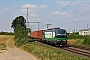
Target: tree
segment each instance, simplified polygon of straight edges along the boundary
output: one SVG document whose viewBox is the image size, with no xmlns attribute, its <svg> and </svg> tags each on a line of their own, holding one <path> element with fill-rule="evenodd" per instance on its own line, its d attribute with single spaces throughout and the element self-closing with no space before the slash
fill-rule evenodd
<svg viewBox="0 0 90 60">
<path fill-rule="evenodd" d="M 15 39 L 14 37 L 15 44 L 17 47 L 21 46 L 27 43 L 28 39 L 26 35 L 24 33 L 24 27 L 17 26 L 15 32 Z"/>
<path fill-rule="evenodd" d="M 25 33 L 26 33 L 26 27 L 25 22 L 26 24 L 26 19 L 22 16 L 18 16 L 20 17 L 17 17 L 13 20 L 12 25 L 11 27 L 14 28 L 14 32 L 15 38 L 14 37 L 15 43 L 15 44 L 17 47 L 22 46 L 22 45 L 27 43 L 28 39 L 28 38 Z"/>
<path fill-rule="evenodd" d="M 25 22 L 26 24 L 26 19 L 22 16 L 18 16 L 20 17 L 17 17 L 13 20 L 11 28 L 12 27 L 14 30 L 15 31 L 17 26 L 24 27 L 24 28 L 26 32 L 26 27 Z"/>
<path fill-rule="evenodd" d="M 14 34 L 15 34 L 15 38 L 19 38 L 25 36 L 24 31 L 24 27 L 17 26 Z"/>
</svg>

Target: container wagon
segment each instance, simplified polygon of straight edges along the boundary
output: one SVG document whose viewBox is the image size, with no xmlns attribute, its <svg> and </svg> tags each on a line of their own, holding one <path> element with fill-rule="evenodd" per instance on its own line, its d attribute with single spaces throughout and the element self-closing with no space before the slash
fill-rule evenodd
<svg viewBox="0 0 90 60">
<path fill-rule="evenodd" d="M 30 38 L 39 39 L 43 39 L 43 32 L 46 30 L 40 30 L 36 31 L 30 32 Z"/>
</svg>

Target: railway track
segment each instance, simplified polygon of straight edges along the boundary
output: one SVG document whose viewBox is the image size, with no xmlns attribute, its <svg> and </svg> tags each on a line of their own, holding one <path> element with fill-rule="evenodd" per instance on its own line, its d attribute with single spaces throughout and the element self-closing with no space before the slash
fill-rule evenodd
<svg viewBox="0 0 90 60">
<path fill-rule="evenodd" d="M 87 48 L 87 47 L 78 46 L 67 44 L 67 47 L 73 47 L 81 49 L 90 51 L 90 47 Z"/>
<path fill-rule="evenodd" d="M 70 47 L 56 47 L 46 44 L 43 44 L 52 48 L 53 48 L 67 52 L 71 54 L 73 54 L 77 56 L 77 55 L 80 56 L 85 56 L 86 58 L 90 58 L 90 51 L 86 50 L 73 47 L 68 46 Z M 42 44 L 44 43 L 39 42 L 38 43 Z"/>
<path fill-rule="evenodd" d="M 66 47 L 68 48 L 63 48 L 64 50 L 75 53 L 76 54 L 77 54 L 90 58 L 90 51 L 85 50 L 77 48 L 71 47 Z"/>
</svg>

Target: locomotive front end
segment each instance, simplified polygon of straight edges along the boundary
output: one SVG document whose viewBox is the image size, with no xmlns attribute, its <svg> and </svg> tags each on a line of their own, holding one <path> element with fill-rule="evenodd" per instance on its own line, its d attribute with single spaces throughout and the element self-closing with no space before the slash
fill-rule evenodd
<svg viewBox="0 0 90 60">
<path fill-rule="evenodd" d="M 67 33 L 65 29 L 59 29 L 55 31 L 55 38 L 57 41 L 56 40 L 56 45 L 61 45 L 59 46 L 67 44 Z"/>
</svg>

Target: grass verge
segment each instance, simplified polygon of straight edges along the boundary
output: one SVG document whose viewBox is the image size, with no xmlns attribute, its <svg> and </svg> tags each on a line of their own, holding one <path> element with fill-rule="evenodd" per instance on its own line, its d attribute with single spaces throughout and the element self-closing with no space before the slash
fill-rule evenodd
<svg viewBox="0 0 90 60">
<path fill-rule="evenodd" d="M 68 40 L 68 44 L 76 46 L 85 47 L 86 50 L 90 50 L 90 45 L 83 44 L 84 39 L 70 39 L 72 40 Z"/>
<path fill-rule="evenodd" d="M 7 50 L 7 46 L 10 47 L 14 46 L 14 41 L 13 43 L 14 36 L 2 35 L 0 35 L 0 50 Z"/>
<path fill-rule="evenodd" d="M 0 46 L 0 50 L 6 50 L 7 45 L 5 44 L 7 43 L 1 43 Z"/>
<path fill-rule="evenodd" d="M 36 42 L 37 43 L 29 43 L 25 45 L 22 46 L 23 49 L 28 52 L 32 54 L 38 58 L 40 60 L 89 60 L 83 57 L 82 58 L 80 57 L 71 56 L 71 55 L 59 50 L 45 46 L 40 44 Z"/>
</svg>

